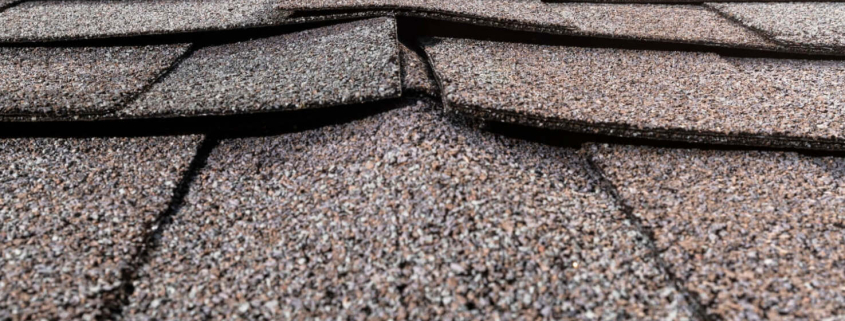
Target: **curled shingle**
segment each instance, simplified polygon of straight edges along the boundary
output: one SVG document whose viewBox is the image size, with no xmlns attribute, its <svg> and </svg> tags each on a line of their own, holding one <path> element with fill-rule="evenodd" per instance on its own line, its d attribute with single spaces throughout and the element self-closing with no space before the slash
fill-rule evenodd
<svg viewBox="0 0 845 321">
<path fill-rule="evenodd" d="M 678 140 L 695 142 L 833 149 L 843 149 L 845 141 L 845 96 L 841 89 L 845 81 L 845 61 L 738 58 L 725 59 L 713 53 L 656 51 L 533 45 L 454 39 L 440 39 L 425 46 L 443 88 L 443 95 L 450 107 L 487 119 L 523 123 L 536 126 L 618 136 Z"/>
</svg>

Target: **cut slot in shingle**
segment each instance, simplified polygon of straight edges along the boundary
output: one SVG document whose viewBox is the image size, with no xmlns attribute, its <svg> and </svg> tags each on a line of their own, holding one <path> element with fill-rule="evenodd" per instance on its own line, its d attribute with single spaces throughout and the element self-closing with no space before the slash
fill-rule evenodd
<svg viewBox="0 0 845 321">
<path fill-rule="evenodd" d="M 183 61 L 174 71 L 144 94 L 121 113 L 130 116 L 171 115 L 193 115 L 262 112 L 277 110 L 289 110 L 359 103 L 397 97 L 401 94 L 401 84 L 397 42 L 395 32 L 395 20 L 391 18 L 378 18 L 330 26 L 268 38 L 218 46 L 202 48 Z"/>
<path fill-rule="evenodd" d="M 551 319 L 582 318 L 682 319 L 690 317 L 684 300 L 650 259 L 644 238 L 625 220 L 608 195 L 600 192 L 583 156 L 578 150 L 550 147 L 483 133 L 451 122 L 436 110 L 419 102 L 365 120 L 282 136 L 226 140 L 210 154 L 207 167 L 199 174 L 183 208 L 161 238 L 161 247 L 143 271 L 123 315 L 130 319 L 242 318 L 343 319 L 375 318 L 420 319 L 478 319 L 498 315 L 505 319 L 544 316 Z"/>
<path fill-rule="evenodd" d="M 823 2 L 804 2 L 800 3 L 708 3 L 708 5 L 751 28 L 758 30 L 789 46 L 805 47 L 830 51 L 841 53 L 845 53 L 845 3 Z"/>
<path fill-rule="evenodd" d="M 450 107 L 490 120 L 521 123 L 548 128 L 621 136 L 714 143 L 775 146 L 799 148 L 845 149 L 845 97 L 841 89 L 845 81 L 845 61 L 780 60 L 747 58 L 726 60 L 712 53 L 655 51 L 547 46 L 450 39 L 439 39 L 425 46 L 443 88 L 444 99 Z"/>
<path fill-rule="evenodd" d="M 105 295 L 122 287 L 121 272 L 137 252 L 150 224 L 167 208 L 175 188 L 194 156 L 200 137 L 175 137 L 62 139 L 40 138 L 4 139 L 0 141 L 0 264 L 0 320 L 93 319 L 103 307 Z"/>
<path fill-rule="evenodd" d="M 696 293 L 707 312 L 726 320 L 790 319 L 824 320 L 840 315 L 845 309 L 845 210 L 845 158 L 809 157 L 794 153 L 747 151 L 717 151 L 600 145 L 592 147 L 593 159 L 618 190 L 620 196 L 647 227 L 653 230 L 660 255 L 678 279 L 682 280 L 690 292 Z"/>
<path fill-rule="evenodd" d="M 437 95 L 435 81 L 428 68 L 423 58 L 416 52 L 405 45 L 400 43 L 401 57 L 403 74 L 402 75 L 403 90 L 415 93 L 421 93 L 431 95 Z"/>
<path fill-rule="evenodd" d="M 280 7 L 286 10 L 307 12 L 334 11 L 341 10 L 354 11 L 377 10 L 398 10 L 407 14 L 464 22 L 468 21 L 474 23 L 538 31 L 569 31 L 573 29 L 571 20 L 567 16 L 554 12 L 545 4 L 539 1 L 509 0 L 460 0 L 452 1 L 430 0 L 280 0 Z"/>
<path fill-rule="evenodd" d="M 641 40 L 652 40 L 759 49 L 777 49 L 778 45 L 767 40 L 748 29 L 742 27 L 701 6 L 687 5 L 630 4 L 549 4 L 549 8 L 555 11 L 572 17 L 579 33 L 617 38 L 629 38 Z"/>
<path fill-rule="evenodd" d="M 101 114 L 114 111 L 122 107 L 130 99 L 136 96 L 176 61 L 188 49 L 189 45 L 93 47 L 0 47 L 0 112 L 0 116 L 58 116 L 92 114 Z"/>
<path fill-rule="evenodd" d="M 15 42 L 102 38 L 106 37 L 142 35 L 251 27 L 274 24 L 289 14 L 277 8 L 274 0 L 123 0 L 119 1 L 103 0 L 74 0 L 68 1 L 47 0 L 43 1 L 28 1 L 0 13 L 0 41 L 11 41 Z"/>
</svg>

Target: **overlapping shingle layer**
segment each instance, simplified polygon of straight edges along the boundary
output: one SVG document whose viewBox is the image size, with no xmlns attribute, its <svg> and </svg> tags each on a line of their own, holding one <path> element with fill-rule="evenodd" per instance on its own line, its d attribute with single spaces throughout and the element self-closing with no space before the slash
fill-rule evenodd
<svg viewBox="0 0 845 321">
<path fill-rule="evenodd" d="M 284 19 L 289 13 L 278 9 L 275 0 L 125 0 L 118 1 L 102 0 L 74 0 L 68 1 L 52 0 L 26 1 L 0 13 L 0 42 L 31 42 L 72 39 L 85 39 L 214 30 L 272 25 Z"/>
<path fill-rule="evenodd" d="M 102 114 L 116 111 L 139 94 L 183 54 L 188 50 L 189 45 L 153 45 L 148 46 L 80 47 L 0 47 L 0 113 L 4 116 L 69 116 L 87 114 Z"/>
<path fill-rule="evenodd" d="M 387 17 L 335 25 L 267 38 L 199 49 L 181 63 L 174 71 L 144 94 L 121 113 L 129 116 L 219 114 L 299 109 L 356 103 L 398 97 L 401 92 L 399 50 L 395 34 L 395 20 Z"/>
<path fill-rule="evenodd" d="M 698 295 L 708 312 L 729 320 L 775 319 L 786 318 L 819 320 L 841 314 L 845 306 L 844 276 L 845 254 L 845 158 L 811 157 L 782 152 L 717 151 L 597 145 L 592 148 L 593 159 L 617 188 L 620 197 L 633 208 L 633 213 L 655 232 L 656 245 L 673 273 Z"/>
<path fill-rule="evenodd" d="M 129 319 L 151 317 L 169 319 L 235 316 L 250 318 L 364 318 L 477 318 L 496 315 L 503 317 L 589 318 L 599 315 L 610 318 L 689 318 L 686 303 L 651 260 L 643 237 L 628 223 L 605 194 L 598 191 L 583 155 L 572 149 L 556 148 L 497 137 L 454 124 L 421 102 L 362 121 L 284 136 L 225 140 L 212 153 L 187 200 L 187 205 L 162 238 L 162 246 L 143 273 L 128 307 Z"/>
<path fill-rule="evenodd" d="M 0 2 L 0 320 L 62 319 L 479 319 L 691 320 L 780 319 L 836 320 L 845 314 L 844 247 L 845 66 L 840 3 L 639 4 L 546 3 L 539 0 L 340 0 L 233 0 L 27 1 L 7 8 Z"/>
<path fill-rule="evenodd" d="M 196 136 L 176 137 L 58 139 L 54 138 L 0 139 L 0 236 L 0 319 L 24 320 L 31 319 L 78 319 L 98 316 L 104 304 L 104 298 L 122 286 L 122 271 L 128 267 L 156 217 L 167 208 L 174 190 L 193 157 L 200 138 Z"/>
<path fill-rule="evenodd" d="M 829 61 L 743 58 L 725 59 L 714 53 L 655 51 L 532 45 L 456 39 L 438 39 L 425 46 L 441 83 L 445 101 L 453 108 L 489 119 L 530 124 L 537 126 L 632 137 L 640 137 L 707 142 L 798 147 L 840 148 L 845 136 L 843 124 L 845 97 L 841 89 L 845 81 L 845 61 Z"/>
</svg>

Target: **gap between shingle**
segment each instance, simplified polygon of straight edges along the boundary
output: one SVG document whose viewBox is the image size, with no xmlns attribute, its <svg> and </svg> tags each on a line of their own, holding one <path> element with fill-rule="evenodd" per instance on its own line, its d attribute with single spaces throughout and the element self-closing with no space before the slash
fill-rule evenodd
<svg viewBox="0 0 845 321">
<path fill-rule="evenodd" d="M 200 171 L 206 164 L 208 158 L 212 151 L 219 143 L 219 139 L 215 136 L 206 136 L 199 146 L 193 159 L 174 190 L 173 195 L 166 209 L 156 217 L 155 221 L 145 228 L 146 233 L 143 237 L 143 241 L 138 252 L 131 262 L 121 270 L 121 285 L 114 289 L 103 294 L 103 304 L 98 319 L 103 320 L 115 319 L 122 315 L 123 309 L 128 303 L 129 299 L 134 291 L 134 281 L 138 278 L 138 273 L 149 261 L 153 252 L 158 248 L 162 234 L 173 221 L 173 217 L 177 214 L 183 205 L 193 182 Z"/>
</svg>

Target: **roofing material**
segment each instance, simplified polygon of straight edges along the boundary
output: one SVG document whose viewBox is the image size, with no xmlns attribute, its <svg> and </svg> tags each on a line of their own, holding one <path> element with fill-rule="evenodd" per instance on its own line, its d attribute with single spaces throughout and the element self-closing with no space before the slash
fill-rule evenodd
<svg viewBox="0 0 845 321">
<path fill-rule="evenodd" d="M 741 144 L 841 149 L 845 131 L 842 125 L 844 99 L 841 87 L 845 82 L 845 61 L 829 61 L 741 58 L 725 59 L 714 53 L 657 51 L 550 46 L 443 38 L 424 45 L 442 86 L 444 102 L 452 108 L 484 118 L 580 132 L 714 143 L 727 142 Z"/>
<path fill-rule="evenodd" d="M 609 145 L 596 145 L 590 148 L 593 160 L 615 186 L 620 197 L 655 234 L 656 247 L 672 272 L 697 294 L 708 313 L 724 319 L 777 319 L 785 316 L 798 319 L 822 319 L 840 313 L 845 307 L 845 293 L 842 289 L 845 257 L 845 184 L 845 159 L 838 157 L 811 157 L 785 152 L 727 151 L 658 148 Z"/>
<path fill-rule="evenodd" d="M 121 113 L 130 116 L 220 114 L 299 109 L 356 103 L 398 97 L 401 93 L 401 83 L 395 20 L 388 18 L 376 18 L 361 21 L 324 27 L 267 38 L 199 49 L 181 63 L 175 70 L 140 97 Z"/>
<path fill-rule="evenodd" d="M 285 318 L 466 318 L 534 316 L 552 318 L 588 318 L 594 315 L 624 318 L 688 318 L 690 313 L 683 297 L 654 265 L 643 238 L 621 215 L 607 194 L 598 191 L 584 156 L 575 149 L 555 148 L 481 133 L 451 122 L 423 101 L 361 121 L 282 136 L 225 140 L 214 150 L 187 199 L 187 205 L 162 238 L 162 247 L 144 271 L 127 309 L 129 319 L 222 317 Z"/>
<path fill-rule="evenodd" d="M 0 115 L 9 116 L 70 116 L 88 114 L 102 114 L 112 112 L 124 107 L 125 103 L 139 94 L 183 54 L 188 50 L 189 45 L 155 45 L 149 46 L 77 47 L 0 47 L 0 100 Z"/>
<path fill-rule="evenodd" d="M 0 13 L 0 41 L 7 42 L 33 42 L 78 39 L 91 39 L 100 38 L 228 29 L 271 25 L 279 22 L 290 13 L 276 9 L 275 0 L 125 0 L 118 1 L 102 0 L 73 0 L 69 1 L 49 0 L 23 2 Z"/>
<path fill-rule="evenodd" d="M 715 9 L 751 28 L 759 31 L 789 46 L 798 47 L 808 47 L 818 50 L 840 52 L 845 46 L 845 3 L 831 2 L 797 2 L 793 3 L 709 3 L 705 5 Z"/>
<path fill-rule="evenodd" d="M 192 159 L 201 136 L 183 136 L 177 137 L 57 139 L 53 138 L 0 139 L 0 181 L 2 185 L 0 196 L 0 309 L 1 319 L 76 319 L 99 317 L 108 296 L 123 285 L 123 272 L 132 261 L 156 217 L 167 208 L 175 188 Z"/>
</svg>

